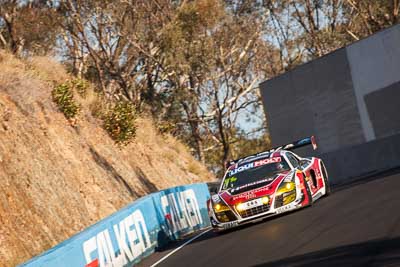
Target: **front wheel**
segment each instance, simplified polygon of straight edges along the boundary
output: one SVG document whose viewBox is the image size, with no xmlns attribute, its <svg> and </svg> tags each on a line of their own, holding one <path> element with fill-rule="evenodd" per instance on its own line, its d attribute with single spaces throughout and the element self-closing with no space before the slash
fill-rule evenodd
<svg viewBox="0 0 400 267">
<path fill-rule="evenodd" d="M 313 202 L 311 191 L 309 187 L 309 185 L 306 177 L 307 177 L 305 173 L 303 173 L 302 178 L 300 182 L 303 184 L 304 188 L 302 188 L 302 195 L 303 193 L 302 200 L 302 207 L 307 207 L 312 206 Z M 305 204 L 304 202 L 306 198 L 307 200 L 307 202 Z"/>
<path fill-rule="evenodd" d="M 328 175 L 324 164 L 321 160 L 321 171 L 324 183 L 325 189 L 325 195 L 327 196 L 331 194 L 331 188 L 329 182 Z"/>
<path fill-rule="evenodd" d="M 309 200 L 309 201 L 305 207 L 307 207 L 312 206 L 313 202 L 313 200 L 310 188 L 309 189 L 309 185 L 306 180 L 304 184 L 306 190 L 307 196 Z"/>
</svg>

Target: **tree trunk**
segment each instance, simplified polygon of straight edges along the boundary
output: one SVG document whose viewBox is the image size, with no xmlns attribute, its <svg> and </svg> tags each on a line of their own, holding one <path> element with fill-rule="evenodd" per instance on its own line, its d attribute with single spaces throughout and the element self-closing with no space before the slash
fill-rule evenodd
<svg viewBox="0 0 400 267">
<path fill-rule="evenodd" d="M 204 164 L 205 164 L 204 147 L 202 138 L 200 134 L 199 119 L 197 118 L 197 114 L 195 109 L 195 105 L 193 103 L 189 106 L 186 102 L 182 101 L 181 102 L 181 103 L 184 109 L 190 126 L 191 132 L 191 137 L 193 138 L 194 146 L 198 160 Z"/>
</svg>

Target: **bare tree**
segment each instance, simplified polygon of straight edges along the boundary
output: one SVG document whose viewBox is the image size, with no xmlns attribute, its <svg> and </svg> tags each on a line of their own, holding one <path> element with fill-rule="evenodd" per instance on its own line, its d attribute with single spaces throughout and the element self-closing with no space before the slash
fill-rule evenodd
<svg viewBox="0 0 400 267">
<path fill-rule="evenodd" d="M 158 47 L 157 37 L 163 25 L 168 19 L 168 13 L 171 6 L 168 0 L 161 3 L 154 1 L 111 1 L 113 2 L 68 0 L 61 3 L 66 13 L 66 20 L 62 23 L 64 41 L 68 50 L 66 52 L 67 56 L 73 63 L 74 72 L 81 76 L 83 72 L 89 77 L 97 81 L 103 91 L 111 97 L 122 97 L 140 106 L 143 101 L 142 97 L 146 94 L 151 98 L 152 92 L 159 81 L 162 69 L 162 56 Z"/>
<path fill-rule="evenodd" d="M 56 9 L 52 3 L 44 0 L 27 1 L 9 0 L 0 0 L 0 48 L 6 49 L 19 56 L 33 54 L 47 54 L 56 44 L 56 40 L 58 32 L 56 24 L 59 19 Z"/>
</svg>

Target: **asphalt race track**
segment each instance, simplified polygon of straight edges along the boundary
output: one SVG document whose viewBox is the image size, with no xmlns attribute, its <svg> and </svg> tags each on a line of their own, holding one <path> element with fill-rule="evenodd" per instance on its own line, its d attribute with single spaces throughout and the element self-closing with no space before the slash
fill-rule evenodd
<svg viewBox="0 0 400 267">
<path fill-rule="evenodd" d="M 218 235 L 211 231 L 198 238 L 167 258 L 157 266 L 187 266 L 191 267 L 204 266 L 263 266 L 267 267 L 278 266 L 333 266 L 337 267 L 348 266 L 400 266 L 400 174 L 387 174 L 372 177 L 335 188 L 330 196 L 321 199 L 311 207 L 291 213 L 252 224 Z M 164 251 L 155 253 L 141 262 L 139 266 L 150 266 L 167 254 L 180 244 L 175 244 Z"/>
</svg>

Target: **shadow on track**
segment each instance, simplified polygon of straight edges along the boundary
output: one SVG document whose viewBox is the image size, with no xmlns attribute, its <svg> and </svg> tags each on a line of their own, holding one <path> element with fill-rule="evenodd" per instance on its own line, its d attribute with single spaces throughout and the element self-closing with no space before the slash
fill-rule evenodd
<svg viewBox="0 0 400 267">
<path fill-rule="evenodd" d="M 287 216 L 291 214 L 300 213 L 306 209 L 299 209 L 294 211 L 287 213 L 280 214 L 269 218 L 265 218 L 259 221 L 239 226 L 239 227 L 227 230 L 220 233 L 216 233 L 211 230 L 211 231 L 203 235 L 191 242 L 188 246 L 195 243 L 200 242 L 206 241 L 210 239 L 217 238 L 234 233 L 235 232 L 239 232 L 253 226 L 260 224 L 268 223 L 268 221 L 275 220 L 279 218 Z M 333 186 L 332 194 L 344 190 L 380 179 L 384 179 L 393 175 L 400 172 L 400 168 L 396 168 L 382 172 L 376 173 L 361 177 L 349 180 L 350 181 Z M 191 238 L 197 235 L 198 233 L 187 236 L 185 239 L 177 241 L 172 241 L 159 248 L 156 249 L 157 252 L 161 252 L 174 249 L 178 247 L 184 243 Z M 400 261 L 399 264 L 393 266 L 400 267 Z M 341 265 L 337 265 L 334 267 L 341 267 Z M 320 204 L 317 200 L 316 205 Z M 292 265 L 295 266 L 304 266 L 302 265 Z M 356 266 L 365 266 L 363 265 L 353 265 Z M 313 209 L 313 207 L 309 207 L 308 209 Z M 346 266 L 354 266 L 352 265 L 343 265 Z M 330 200 L 328 196 L 327 201 Z M 323 265 L 326 266 L 332 266 L 330 265 Z M 400 247 L 399 252 L 400 254 Z"/>
<path fill-rule="evenodd" d="M 272 220 L 275 220 L 279 218 L 287 216 L 290 214 L 294 214 L 306 209 L 312 208 L 311 206 L 306 208 L 298 209 L 290 212 L 279 214 L 275 216 L 267 218 L 263 218 L 258 220 L 254 222 L 249 223 L 230 229 L 225 230 L 220 232 L 215 232 L 212 230 L 196 239 L 187 245 L 189 246 L 195 243 L 209 240 L 215 238 L 220 238 L 220 237 L 244 230 L 253 226 L 261 224 L 267 223 Z M 168 250 L 172 250 L 180 246 L 191 238 L 192 238 L 200 233 L 197 233 L 189 235 L 184 239 L 176 241 L 171 241 L 167 244 L 161 247 L 156 248 L 156 252 L 163 252 Z"/>
<path fill-rule="evenodd" d="M 400 238 L 396 238 L 392 239 L 380 239 L 349 245 L 328 249 L 288 258 L 281 260 L 255 265 L 252 267 L 299 267 L 304 266 L 333 267 L 390 267 L 400 266 Z"/>
<path fill-rule="evenodd" d="M 347 189 L 356 186 L 370 182 L 375 180 L 382 179 L 389 177 L 396 174 L 400 173 L 400 167 L 396 167 L 398 168 L 394 168 L 382 171 L 378 171 L 367 174 L 364 175 L 359 177 L 355 177 L 341 183 L 334 185 L 333 186 L 333 192 L 335 192 Z"/>
</svg>

